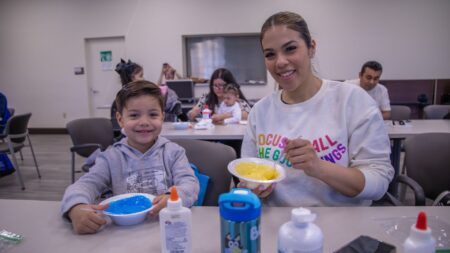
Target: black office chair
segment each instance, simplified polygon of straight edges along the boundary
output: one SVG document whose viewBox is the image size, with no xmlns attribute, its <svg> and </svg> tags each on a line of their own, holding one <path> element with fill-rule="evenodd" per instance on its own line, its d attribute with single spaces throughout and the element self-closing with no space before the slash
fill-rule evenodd
<svg viewBox="0 0 450 253">
<path fill-rule="evenodd" d="M 450 114 L 450 105 L 429 105 L 424 108 L 424 119 L 443 119 L 449 112 Z"/>
<path fill-rule="evenodd" d="M 206 193 L 203 205 L 206 206 L 217 206 L 219 195 L 230 190 L 231 179 L 231 175 L 228 171 L 227 167 L 228 163 L 235 159 L 236 159 L 236 154 L 233 148 L 223 144 L 219 143 L 200 140 L 181 139 L 171 140 L 184 148 L 185 148 L 188 160 L 198 168 L 200 173 L 204 174 L 210 177 L 206 191 Z"/>
<path fill-rule="evenodd" d="M 426 199 L 435 200 L 441 193 L 450 190 L 450 157 L 449 153 L 450 147 L 450 133 L 425 133 L 410 137 L 405 140 L 405 156 L 406 172 L 409 177 L 418 182 L 418 184 L 423 188 Z"/>
<path fill-rule="evenodd" d="M 4 142 L 0 143 L 0 153 L 10 153 L 13 159 L 13 164 L 16 170 L 18 178 L 23 191 L 25 187 L 19 165 L 16 158 L 15 153 L 21 151 L 22 148 L 25 147 L 25 141 L 28 140 L 28 144 L 31 150 L 34 161 L 36 168 L 37 174 L 40 179 L 41 177 L 35 154 L 31 142 L 28 132 L 28 122 L 31 117 L 32 113 L 27 113 L 25 114 L 17 115 L 10 118 L 7 122 L 4 134 L 5 134 Z"/>
<path fill-rule="evenodd" d="M 75 180 L 75 172 L 81 172 L 75 170 L 75 153 L 85 158 L 89 157 L 95 150 L 99 149 L 104 150 L 114 143 L 114 137 L 112 124 L 109 118 L 84 118 L 82 119 L 77 119 L 69 122 L 66 126 L 72 141 L 73 145 L 70 149 L 72 157 L 71 163 L 72 167 L 71 176 L 72 174 L 72 184 Z M 90 167 L 93 164 L 83 164 L 82 171 L 88 172 Z"/>
<path fill-rule="evenodd" d="M 408 137 L 405 141 L 405 157 L 406 171 L 407 175 L 400 175 L 395 179 L 397 183 L 404 184 L 412 190 L 414 194 L 414 204 L 417 206 L 422 206 L 434 201 L 434 204 L 438 204 L 438 198 L 446 197 L 446 193 L 450 195 L 450 156 L 447 154 L 450 149 L 450 133 L 425 133 Z M 385 197 L 395 205 L 405 205 L 401 202 L 397 198 L 388 193 Z"/>
<path fill-rule="evenodd" d="M 391 105 L 391 119 L 394 120 L 409 120 L 411 117 L 411 108 L 407 106 L 403 105 Z"/>
</svg>

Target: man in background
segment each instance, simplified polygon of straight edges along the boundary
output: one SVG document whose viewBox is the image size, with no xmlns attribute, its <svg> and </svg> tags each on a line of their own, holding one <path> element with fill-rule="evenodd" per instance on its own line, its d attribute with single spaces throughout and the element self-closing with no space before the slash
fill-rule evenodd
<svg viewBox="0 0 450 253">
<path fill-rule="evenodd" d="M 378 106 L 382 114 L 384 120 L 389 120 L 391 117 L 391 110 L 389 97 L 388 93 L 387 88 L 378 82 L 382 73 L 382 65 L 375 61 L 367 61 L 362 67 L 358 79 L 348 80 L 346 82 L 358 85 L 362 88 L 367 91 L 370 96 L 374 99 Z"/>
</svg>

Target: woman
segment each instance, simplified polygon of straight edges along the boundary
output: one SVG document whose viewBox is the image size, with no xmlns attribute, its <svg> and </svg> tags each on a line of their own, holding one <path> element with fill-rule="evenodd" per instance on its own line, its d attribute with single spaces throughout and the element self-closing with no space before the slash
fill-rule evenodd
<svg viewBox="0 0 450 253">
<path fill-rule="evenodd" d="M 235 84 L 239 91 L 239 98 L 238 102 L 240 106 L 242 114 L 242 120 L 246 120 L 251 109 L 249 104 L 247 100 L 240 89 L 240 87 L 236 80 L 232 74 L 228 69 L 220 68 L 215 70 L 211 76 L 209 83 L 209 93 L 202 96 L 198 102 L 188 113 L 188 118 L 193 121 L 196 117 L 200 117 L 200 115 L 206 104 L 213 112 L 212 121 L 216 124 L 223 124 L 224 119 L 231 117 L 231 115 L 223 114 L 217 114 L 219 105 L 223 100 L 223 89 L 226 84 Z"/>
<path fill-rule="evenodd" d="M 316 52 L 316 42 L 312 39 L 306 22 L 300 15 L 289 12 L 280 12 L 270 17 L 262 26 L 260 40 L 265 59 L 266 67 L 281 89 L 262 99 L 252 108 L 242 146 L 242 157 L 258 157 L 275 161 L 285 167 L 287 176 L 284 180 L 265 189 L 257 189 L 253 191 L 270 205 L 285 206 L 325 206 L 370 205 L 371 201 L 381 198 L 385 193 L 394 174 L 389 157 L 390 152 L 389 139 L 380 113 L 375 103 L 363 89 L 340 82 L 321 79 L 313 73 L 311 61 Z"/>
</svg>

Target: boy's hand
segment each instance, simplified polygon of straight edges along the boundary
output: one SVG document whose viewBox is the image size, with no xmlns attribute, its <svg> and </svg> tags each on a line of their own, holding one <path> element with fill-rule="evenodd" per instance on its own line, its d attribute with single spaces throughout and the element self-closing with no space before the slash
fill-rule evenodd
<svg viewBox="0 0 450 253">
<path fill-rule="evenodd" d="M 154 207 L 150 210 L 149 215 L 152 217 L 154 217 L 158 215 L 159 211 L 163 208 L 167 206 L 167 202 L 170 196 L 166 194 L 156 196 L 152 203 Z"/>
<path fill-rule="evenodd" d="M 72 222 L 72 226 L 76 233 L 81 234 L 92 234 L 97 232 L 102 226 L 106 224 L 106 220 L 102 216 L 95 211 L 101 211 L 107 208 L 109 205 L 98 205 L 82 204 L 78 204 L 70 209 L 68 215 Z"/>
</svg>

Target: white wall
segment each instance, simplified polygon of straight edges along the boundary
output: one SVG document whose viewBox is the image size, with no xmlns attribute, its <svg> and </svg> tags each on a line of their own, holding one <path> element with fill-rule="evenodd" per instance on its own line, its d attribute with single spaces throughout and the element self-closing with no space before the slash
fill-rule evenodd
<svg viewBox="0 0 450 253">
<path fill-rule="evenodd" d="M 72 119 L 89 116 L 86 75 L 74 76 L 73 67 L 85 65 L 84 38 L 116 36 L 125 36 L 127 56 L 144 66 L 147 79 L 157 81 L 162 62 L 169 62 L 179 70 L 183 70 L 182 45 L 181 36 L 191 34 L 259 32 L 260 26 L 269 15 L 281 10 L 290 10 L 302 14 L 309 24 L 312 33 L 318 44 L 315 66 L 320 76 L 332 79 L 346 79 L 356 77 L 362 63 L 371 59 L 379 60 L 385 68 L 383 79 L 431 79 L 450 78 L 450 0 L 382 0 L 376 1 L 344 0 L 340 1 L 330 0 L 315 1 L 301 0 L 188 0 L 14 0 L 1 0 L 0 5 L 0 91 L 7 95 L 10 106 L 15 107 L 18 113 L 31 111 L 33 115 L 30 126 L 36 128 L 60 128 Z M 244 87 L 243 91 L 250 98 L 259 98 L 273 91 L 273 80 L 269 78 L 269 84 L 262 87 Z"/>
</svg>

